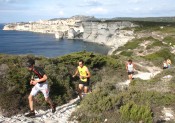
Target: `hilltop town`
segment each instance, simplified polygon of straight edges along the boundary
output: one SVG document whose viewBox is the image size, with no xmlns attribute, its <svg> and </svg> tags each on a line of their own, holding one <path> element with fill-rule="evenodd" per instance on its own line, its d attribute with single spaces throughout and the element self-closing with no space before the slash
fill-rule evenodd
<svg viewBox="0 0 175 123">
<path fill-rule="evenodd" d="M 48 33 L 55 34 L 61 32 L 62 32 L 62 36 L 60 37 L 56 37 L 59 38 L 63 38 L 63 33 L 66 34 L 69 29 L 73 29 L 77 32 L 80 31 L 78 32 L 83 32 L 82 21 L 81 19 L 76 17 L 71 17 L 73 18 L 65 19 L 59 19 L 45 20 L 41 20 L 34 22 L 27 22 L 11 23 L 4 26 L 3 30 L 11 30 L 24 31 L 28 31 L 40 33 Z"/>
</svg>

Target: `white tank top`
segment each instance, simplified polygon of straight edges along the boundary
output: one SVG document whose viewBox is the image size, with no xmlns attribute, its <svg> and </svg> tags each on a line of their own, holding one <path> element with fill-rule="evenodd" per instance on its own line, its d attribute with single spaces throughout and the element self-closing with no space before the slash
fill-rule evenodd
<svg viewBox="0 0 175 123">
<path fill-rule="evenodd" d="M 133 70 L 133 64 L 128 64 L 128 72 L 132 72 Z"/>
<path fill-rule="evenodd" d="M 163 66 L 166 67 L 167 67 L 167 63 L 163 63 Z"/>
</svg>

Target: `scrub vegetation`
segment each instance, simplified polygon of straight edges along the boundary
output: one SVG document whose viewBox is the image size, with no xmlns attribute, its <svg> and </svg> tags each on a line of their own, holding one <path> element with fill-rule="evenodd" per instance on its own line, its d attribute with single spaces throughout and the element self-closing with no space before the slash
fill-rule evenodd
<svg viewBox="0 0 175 123">
<path fill-rule="evenodd" d="M 132 81 L 128 87 L 121 89 L 118 83 L 123 82 L 127 80 L 127 73 L 125 69 L 125 63 L 129 58 L 136 62 L 149 62 L 161 69 L 163 60 L 169 58 L 174 65 L 175 61 L 175 56 L 173 52 L 174 44 L 174 23 L 152 22 L 134 22 L 141 26 L 133 28 L 135 30 L 136 38 L 116 50 L 112 56 L 106 56 L 84 51 L 70 54 L 60 57 L 53 58 L 37 57 L 31 55 L 25 56 L 17 56 L 0 54 L 0 84 L 1 82 L 0 91 L 0 108 L 5 116 L 10 116 L 14 114 L 28 111 L 28 103 L 27 97 L 31 89 L 29 84 L 30 78 L 30 74 L 25 65 L 26 61 L 30 58 L 35 59 L 36 65 L 43 68 L 48 76 L 48 80 L 51 90 L 50 95 L 56 105 L 60 105 L 66 103 L 70 100 L 77 97 L 77 89 L 79 78 L 71 78 L 76 69 L 78 60 L 83 59 L 86 65 L 92 74 L 90 87 L 93 91 L 86 95 L 80 103 L 78 109 L 71 115 L 71 120 L 76 120 L 82 123 L 100 123 L 104 122 L 111 123 L 136 123 L 140 122 L 145 123 L 159 123 L 162 108 L 167 106 L 172 108 L 174 111 L 175 102 L 174 87 L 175 89 L 174 79 L 175 81 L 174 73 L 175 75 L 174 68 L 168 69 L 161 72 L 149 80 L 144 80 L 136 78 Z M 44 98 L 42 94 L 38 94 L 35 99 L 36 103 L 35 107 L 45 109 L 49 108 L 46 103 L 41 103 Z M 147 69 L 143 67 L 137 67 L 137 69 L 143 72 L 147 72 Z M 170 74 L 172 78 L 166 80 L 161 78 Z"/>
</svg>

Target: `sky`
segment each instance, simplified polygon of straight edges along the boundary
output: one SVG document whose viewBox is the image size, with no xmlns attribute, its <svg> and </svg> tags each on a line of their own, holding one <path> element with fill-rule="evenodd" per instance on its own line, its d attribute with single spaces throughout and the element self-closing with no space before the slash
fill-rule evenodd
<svg viewBox="0 0 175 123">
<path fill-rule="evenodd" d="M 65 18 L 70 17 L 76 15 L 81 15 L 94 16 L 97 18 L 104 18 L 125 17 L 150 17 L 175 16 L 175 0 L 0 0 L 0 23 L 22 22 L 37 21 L 41 19 L 46 20 L 54 18 Z"/>
</svg>

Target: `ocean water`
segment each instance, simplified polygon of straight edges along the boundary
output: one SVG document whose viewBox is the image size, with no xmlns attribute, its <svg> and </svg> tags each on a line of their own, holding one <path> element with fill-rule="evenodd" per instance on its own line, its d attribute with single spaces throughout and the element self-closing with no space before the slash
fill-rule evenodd
<svg viewBox="0 0 175 123">
<path fill-rule="evenodd" d="M 109 49 L 108 47 L 92 43 L 86 42 L 85 42 L 82 40 L 69 40 L 65 39 L 59 40 L 55 38 L 53 34 L 45 34 L 29 32 L 19 31 L 4 31 L 2 30 L 4 25 L 2 24 L 0 24 L 0 53 L 3 54 L 12 54 L 21 55 L 32 54 L 38 56 L 53 57 L 60 56 L 74 52 L 82 51 L 84 50 L 97 53 L 106 54 L 108 53 Z"/>
</svg>

